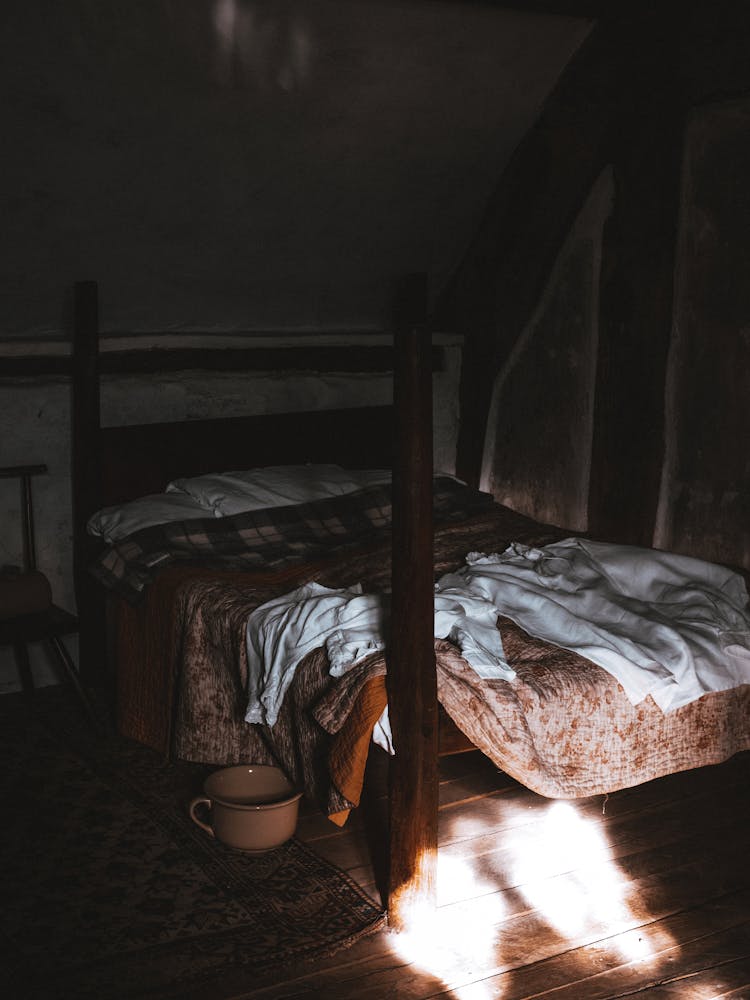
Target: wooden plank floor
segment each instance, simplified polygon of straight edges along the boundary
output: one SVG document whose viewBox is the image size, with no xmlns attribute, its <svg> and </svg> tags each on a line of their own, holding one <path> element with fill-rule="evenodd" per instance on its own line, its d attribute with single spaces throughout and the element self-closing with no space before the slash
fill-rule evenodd
<svg viewBox="0 0 750 1000">
<path fill-rule="evenodd" d="M 750 752 L 721 765 L 675 775 L 610 795 L 559 803 L 537 796 L 500 773 L 478 752 L 443 759 L 441 763 L 438 911 L 411 934 L 397 935 L 384 930 L 325 960 L 302 977 L 237 995 L 268 1000 L 319 997 L 335 1000 L 423 1000 L 429 996 L 462 1000 L 587 1000 L 628 997 L 664 1000 L 750 997 Z M 349 872 L 370 894 L 377 897 L 385 838 L 383 759 L 375 759 L 370 785 L 376 790 L 367 806 L 374 843 L 369 843 L 362 819 L 355 814 L 342 831 L 310 808 L 302 812 L 297 835 L 315 850 Z"/>
</svg>

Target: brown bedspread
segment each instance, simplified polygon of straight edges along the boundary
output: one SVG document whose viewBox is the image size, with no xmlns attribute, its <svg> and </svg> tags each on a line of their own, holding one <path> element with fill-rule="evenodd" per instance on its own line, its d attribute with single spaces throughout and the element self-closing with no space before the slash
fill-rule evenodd
<svg viewBox="0 0 750 1000">
<path fill-rule="evenodd" d="M 750 745 L 750 685 L 710 694 L 665 715 L 650 697 L 633 706 L 614 677 L 581 656 L 533 638 L 505 617 L 499 623 L 507 658 L 518 674 L 514 681 L 480 679 L 448 641 L 436 641 L 438 699 L 458 728 L 503 771 L 540 794 L 553 798 L 574 798 L 610 792 L 642 783 L 663 775 L 723 761 Z M 367 757 L 359 726 L 373 725 L 386 705 L 384 660 L 372 658 L 352 675 L 349 690 L 334 687 L 316 707 L 315 716 L 334 736 L 330 754 L 331 780 L 349 801 L 358 805 Z M 330 818 L 342 823 L 346 812 Z"/>
<path fill-rule="evenodd" d="M 384 657 L 376 653 L 332 686 L 323 650 L 314 651 L 301 662 L 272 731 L 245 723 L 246 687 L 245 621 L 252 608 L 311 579 L 337 588 L 362 581 L 365 591 L 390 587 L 390 543 L 386 540 L 326 561 L 269 572 L 217 572 L 184 567 L 166 569 L 150 587 L 145 602 L 136 608 L 120 602 L 120 626 L 119 715 L 121 731 L 164 752 L 181 758 L 218 764 L 275 760 L 340 822 L 359 797 L 372 726 L 385 704 Z M 650 698 L 633 707 L 616 680 L 586 659 L 530 637 L 506 618 L 499 621 L 507 658 L 518 674 L 514 681 L 482 681 L 448 641 L 436 641 L 439 700 L 458 727 L 504 771 L 544 796 L 568 798 L 608 792 L 679 770 L 720 762 L 750 745 L 750 687 L 712 694 L 665 716 Z M 437 526 L 435 540 L 435 576 L 460 568 L 467 551 L 501 552 L 511 540 L 543 545 L 570 533 L 542 526 L 497 504 L 458 523 Z"/>
</svg>

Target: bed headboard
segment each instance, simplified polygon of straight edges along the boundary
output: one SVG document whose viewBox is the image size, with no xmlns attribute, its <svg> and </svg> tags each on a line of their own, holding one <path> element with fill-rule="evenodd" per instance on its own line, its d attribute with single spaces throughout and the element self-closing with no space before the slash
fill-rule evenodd
<svg viewBox="0 0 750 1000">
<path fill-rule="evenodd" d="M 93 682 L 99 667 L 92 661 L 103 656 L 104 598 L 87 569 L 100 543 L 86 533 L 86 523 L 91 514 L 102 507 L 164 489 L 171 478 L 272 464 L 332 462 L 348 467 L 391 467 L 394 444 L 393 406 L 381 406 L 230 417 L 115 427 L 101 427 L 100 382 L 102 374 L 128 374 L 148 372 L 151 377 L 180 370 L 268 370 L 268 356 L 258 357 L 258 350 L 228 351 L 224 361 L 222 349 L 205 350 L 100 352 L 97 286 L 95 281 L 75 283 L 73 301 L 72 425 L 74 544 L 74 570 L 81 629 L 81 670 Z M 340 348 L 340 363 L 330 346 L 320 348 L 320 363 L 315 360 L 316 347 L 304 347 L 301 362 L 294 364 L 296 348 L 284 348 L 284 370 L 353 371 L 392 371 L 394 354 L 389 346 Z M 442 365 L 439 350 L 433 357 L 433 369 Z M 100 634 L 90 644 L 88 637 L 98 630 Z"/>
<path fill-rule="evenodd" d="M 389 467 L 392 463 L 392 406 L 268 414 L 101 428 L 99 434 L 100 490 L 90 503 L 92 510 L 149 493 L 161 492 L 171 479 L 205 473 L 278 464 L 303 464 L 309 462 L 334 462 L 345 467 Z"/>
</svg>

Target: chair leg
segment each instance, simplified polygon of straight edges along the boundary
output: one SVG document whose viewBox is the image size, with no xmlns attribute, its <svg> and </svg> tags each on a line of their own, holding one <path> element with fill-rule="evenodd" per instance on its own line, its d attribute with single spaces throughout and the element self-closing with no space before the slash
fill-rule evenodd
<svg viewBox="0 0 750 1000">
<path fill-rule="evenodd" d="M 28 651 L 26 644 L 22 642 L 16 642 L 13 646 L 16 661 L 23 692 L 27 695 L 33 694 L 35 687 L 33 676 L 30 666 Z"/>
<path fill-rule="evenodd" d="M 94 728 L 101 732 L 103 727 L 100 719 L 90 701 L 80 681 L 77 670 L 67 649 L 59 636 L 50 636 L 49 641 L 67 678 L 72 684 Z"/>
</svg>

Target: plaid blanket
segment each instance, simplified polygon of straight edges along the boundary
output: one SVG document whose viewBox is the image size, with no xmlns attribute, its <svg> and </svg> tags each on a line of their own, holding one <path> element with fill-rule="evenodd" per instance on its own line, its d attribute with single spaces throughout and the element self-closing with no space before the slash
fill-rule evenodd
<svg viewBox="0 0 750 1000">
<path fill-rule="evenodd" d="M 210 517 L 149 527 L 133 534 L 104 550 L 90 568 L 91 573 L 106 586 L 132 603 L 138 602 L 158 571 L 177 562 L 225 570 L 275 570 L 284 566 L 318 559 L 348 549 L 382 541 L 390 530 L 392 515 L 391 486 L 382 485 L 345 495 L 299 505 L 257 510 L 223 518 Z M 493 498 L 447 477 L 436 477 L 433 483 L 433 511 L 436 524 L 445 524 L 466 519 L 472 514 L 493 505 Z"/>
</svg>

